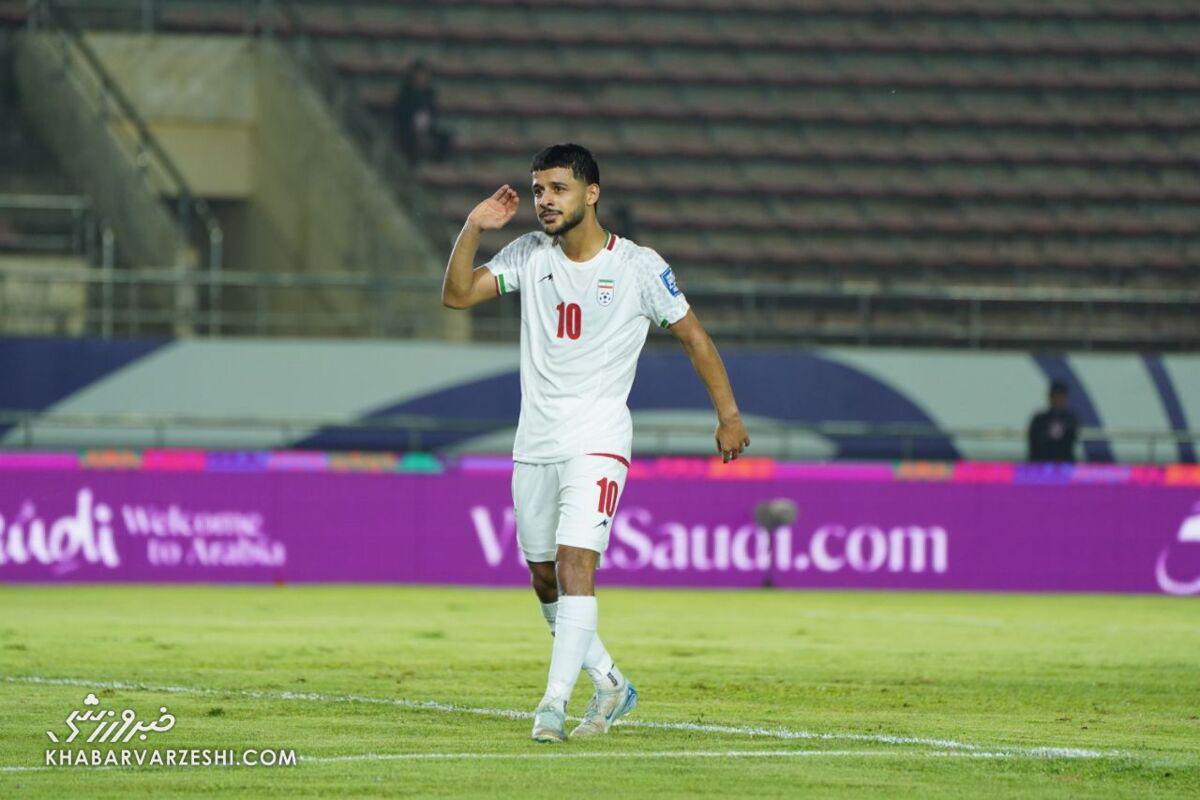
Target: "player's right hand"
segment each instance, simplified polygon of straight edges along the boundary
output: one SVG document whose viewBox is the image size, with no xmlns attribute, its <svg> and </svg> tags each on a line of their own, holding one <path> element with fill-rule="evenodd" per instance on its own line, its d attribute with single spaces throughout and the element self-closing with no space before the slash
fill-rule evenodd
<svg viewBox="0 0 1200 800">
<path fill-rule="evenodd" d="M 728 419 L 720 419 L 715 434 L 715 439 L 718 452 L 722 455 L 724 464 L 736 459 L 750 443 L 749 435 L 739 415 Z"/>
<path fill-rule="evenodd" d="M 501 187 L 490 197 L 478 204 L 467 217 L 467 224 L 474 226 L 481 230 L 489 230 L 500 229 L 510 221 L 517 211 L 519 204 L 519 195 L 508 184 Z"/>
</svg>

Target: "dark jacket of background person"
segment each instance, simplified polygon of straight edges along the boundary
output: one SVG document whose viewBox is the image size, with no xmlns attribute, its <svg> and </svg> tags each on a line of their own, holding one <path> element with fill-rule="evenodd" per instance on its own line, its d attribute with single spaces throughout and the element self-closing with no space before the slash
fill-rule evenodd
<svg viewBox="0 0 1200 800">
<path fill-rule="evenodd" d="M 1050 390 L 1050 408 L 1035 415 L 1030 422 L 1028 432 L 1028 461 L 1033 462 L 1075 462 L 1074 452 L 1078 428 L 1078 421 L 1075 414 L 1067 405 L 1067 390 L 1065 385 L 1055 383 Z"/>
<path fill-rule="evenodd" d="M 449 134 L 437 125 L 437 97 L 429 68 L 421 61 L 414 63 L 395 97 L 392 107 L 393 127 L 398 145 L 412 165 L 429 157 L 437 161 L 445 158 L 449 145 Z"/>
</svg>

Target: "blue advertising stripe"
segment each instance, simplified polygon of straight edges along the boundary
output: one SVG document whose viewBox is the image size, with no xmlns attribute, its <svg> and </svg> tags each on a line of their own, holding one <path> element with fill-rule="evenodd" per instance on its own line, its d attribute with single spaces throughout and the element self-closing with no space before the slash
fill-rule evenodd
<svg viewBox="0 0 1200 800">
<path fill-rule="evenodd" d="M 1063 382 L 1068 388 L 1071 408 L 1075 411 L 1081 426 L 1092 427 L 1103 427 L 1100 418 L 1085 387 L 1069 364 L 1066 357 L 1060 354 L 1043 354 L 1034 354 L 1034 360 L 1049 382 L 1057 380 Z M 1107 440 L 1088 441 L 1083 444 L 1084 460 L 1094 462 L 1111 462 L 1115 461 L 1110 444 Z"/>
<path fill-rule="evenodd" d="M 519 373 L 515 371 L 474 381 L 466 382 L 380 408 L 361 418 L 365 421 L 375 418 L 405 415 L 433 416 L 448 420 L 495 421 L 490 430 L 502 430 L 516 425 L 520 410 L 520 386 Z M 472 437 L 488 433 L 490 429 L 420 431 L 349 428 L 324 428 L 293 444 L 296 448 L 310 450 L 352 450 L 406 452 L 414 450 L 436 450 Z"/>
<path fill-rule="evenodd" d="M 169 344 L 171 340 L 125 340 L 30 338 L 0 339 L 0 386 L 0 409 L 45 410 L 95 382 Z M 0 436 L 6 432 L 7 426 L 0 426 Z"/>
<path fill-rule="evenodd" d="M 1143 363 L 1159 395 L 1160 400 L 1173 430 L 1179 432 L 1188 430 L 1188 420 L 1173 383 L 1163 364 L 1160 356 L 1148 354 L 1143 356 Z M 1177 443 L 1179 463 L 1196 463 L 1196 454 L 1192 442 L 1180 441 Z"/>
<path fill-rule="evenodd" d="M 808 352 L 732 351 L 724 363 L 744 414 L 795 422 L 819 422 L 833 420 L 849 420 L 880 424 L 897 423 L 938 424 L 915 403 L 897 389 L 854 367 Z M 632 410 L 683 408 L 711 410 L 711 402 L 686 355 L 656 351 L 644 353 L 628 402 Z M 948 436 L 937 436 L 908 443 L 895 436 L 860 437 L 834 436 L 828 438 L 837 446 L 836 459 L 903 459 L 956 460 L 962 457 Z"/>
</svg>

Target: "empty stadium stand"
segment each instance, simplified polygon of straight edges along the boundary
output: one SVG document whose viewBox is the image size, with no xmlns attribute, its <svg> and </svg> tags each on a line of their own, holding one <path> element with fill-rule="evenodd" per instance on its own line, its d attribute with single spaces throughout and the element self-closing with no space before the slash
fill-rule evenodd
<svg viewBox="0 0 1200 800">
<path fill-rule="evenodd" d="M 50 270 L 79 270 L 101 261 L 105 240 L 101 234 L 101 223 L 82 189 L 64 173 L 54 156 L 24 122 L 16 107 L 16 82 L 11 67 L 11 36 L 0 29 L 0 335 L 76 335 L 83 332 L 84 291 L 81 287 L 48 284 L 44 281 L 29 279 Z"/>
<path fill-rule="evenodd" d="M 596 151 L 603 174 L 602 214 L 619 204 L 628 207 L 640 241 L 673 262 L 698 309 L 720 332 L 786 341 L 1180 348 L 1200 344 L 1200 5 L 1180 0 L 623 0 L 473 0 L 292 3 L 299 16 L 260 13 L 255 3 L 158 1 L 149 26 L 173 32 L 304 35 L 317 42 L 355 94 L 384 124 L 397 84 L 414 57 L 424 58 L 436 75 L 442 112 L 456 139 L 451 160 L 422 166 L 419 174 L 453 224 L 499 183 L 525 185 L 529 156 L 547 142 L 575 140 Z M 90 3 L 94 25 L 147 25 L 142 3 Z M 24 3 L 5 3 L 0 18 L 19 25 Z M 534 226 L 527 198 L 517 227 Z M 506 231 L 484 242 L 492 252 L 511 236 Z M 484 317 L 478 331 L 504 330 Z"/>
</svg>

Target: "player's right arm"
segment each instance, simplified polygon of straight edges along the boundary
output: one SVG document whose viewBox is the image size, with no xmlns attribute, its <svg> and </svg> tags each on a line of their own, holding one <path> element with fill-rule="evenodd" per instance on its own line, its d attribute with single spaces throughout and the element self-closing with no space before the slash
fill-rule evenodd
<svg viewBox="0 0 1200 800">
<path fill-rule="evenodd" d="M 456 241 L 448 263 L 442 291 L 442 301 L 444 306 L 455 309 L 466 309 L 498 295 L 493 273 L 485 267 L 474 267 L 474 261 L 482 231 L 500 229 L 512 219 L 519 205 L 519 198 L 515 190 L 506 184 L 498 189 L 493 195 L 476 206 L 469 215 Z"/>
</svg>

